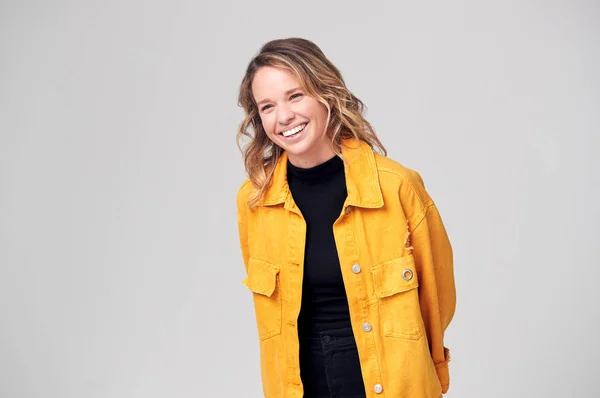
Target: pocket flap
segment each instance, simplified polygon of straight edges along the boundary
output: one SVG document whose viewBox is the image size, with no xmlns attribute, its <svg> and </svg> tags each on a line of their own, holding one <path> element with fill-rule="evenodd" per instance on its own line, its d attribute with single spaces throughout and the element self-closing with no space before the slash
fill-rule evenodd
<svg viewBox="0 0 600 398">
<path fill-rule="evenodd" d="M 418 280 L 414 262 L 414 256 L 411 254 L 374 266 L 371 270 L 373 277 L 374 290 L 376 295 L 381 298 L 386 297 L 418 287 Z"/>
<path fill-rule="evenodd" d="M 260 260 L 249 258 L 247 277 L 243 280 L 242 284 L 247 287 L 250 291 L 270 297 L 273 293 L 276 287 L 276 278 L 279 271 L 279 267 L 270 263 Z"/>
</svg>

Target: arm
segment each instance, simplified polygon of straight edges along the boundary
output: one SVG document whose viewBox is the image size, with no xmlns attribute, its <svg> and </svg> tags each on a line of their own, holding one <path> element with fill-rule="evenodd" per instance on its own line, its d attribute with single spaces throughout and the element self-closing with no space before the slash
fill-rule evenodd
<svg viewBox="0 0 600 398">
<path fill-rule="evenodd" d="M 442 388 L 442 392 L 447 393 L 449 386 L 449 374 L 448 363 L 450 359 L 449 351 L 444 345 L 444 334 L 454 315 L 456 303 L 456 297 L 453 267 L 453 254 L 451 245 L 438 210 L 434 203 L 431 201 L 426 205 L 424 214 L 412 228 L 412 238 L 413 254 L 420 280 L 419 295 L 422 315 L 425 325 L 431 353 Z"/>
<path fill-rule="evenodd" d="M 237 201 L 237 216 L 239 239 L 242 257 L 243 258 L 244 266 L 247 272 L 249 256 L 248 241 L 247 218 L 248 211 L 247 198 L 247 192 L 244 188 L 247 183 L 243 184 L 238 193 L 236 201 Z"/>
</svg>

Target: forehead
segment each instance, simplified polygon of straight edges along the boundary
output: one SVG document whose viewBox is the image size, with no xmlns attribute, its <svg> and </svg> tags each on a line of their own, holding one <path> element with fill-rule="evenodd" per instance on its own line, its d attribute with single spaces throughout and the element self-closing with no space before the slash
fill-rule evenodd
<svg viewBox="0 0 600 398">
<path fill-rule="evenodd" d="M 256 101 L 259 101 L 266 98 L 272 99 L 272 100 L 283 95 L 288 90 L 297 87 L 301 87 L 300 81 L 296 78 L 292 72 L 282 68 L 268 66 L 264 66 L 257 71 L 252 82 L 252 91 Z"/>
</svg>

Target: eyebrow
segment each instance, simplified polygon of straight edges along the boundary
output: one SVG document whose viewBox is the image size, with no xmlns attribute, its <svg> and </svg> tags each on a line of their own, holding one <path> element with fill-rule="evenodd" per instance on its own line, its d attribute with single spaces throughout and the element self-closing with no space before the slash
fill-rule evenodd
<svg viewBox="0 0 600 398">
<path fill-rule="evenodd" d="M 302 88 L 300 87 L 296 87 L 288 90 L 283 94 L 288 95 L 291 93 L 300 89 Z M 270 99 L 266 98 L 262 100 L 258 102 L 257 101 L 257 105 L 259 105 L 263 103 L 271 101 Z"/>
</svg>

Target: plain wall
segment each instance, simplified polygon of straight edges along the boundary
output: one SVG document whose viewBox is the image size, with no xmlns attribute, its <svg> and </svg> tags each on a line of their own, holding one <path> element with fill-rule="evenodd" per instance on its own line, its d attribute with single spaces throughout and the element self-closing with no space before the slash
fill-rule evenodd
<svg viewBox="0 0 600 398">
<path fill-rule="evenodd" d="M 261 397 L 258 344 L 251 294 L 240 284 L 245 275 L 237 235 L 235 196 L 245 174 L 234 136 L 243 111 L 237 106 L 237 91 L 247 64 L 265 41 L 297 35 L 314 41 L 341 70 L 350 89 L 368 105 L 367 115 L 394 160 L 419 172 L 439 208 L 454 247 L 458 310 L 444 340 L 452 353 L 450 398 L 551 397 L 590 397 L 599 396 L 599 237 L 600 169 L 597 160 L 600 138 L 600 3 L 592 1 L 553 1 L 363 2 L 353 1 L 253 2 L 99 1 L 0 1 L 0 398 Z"/>
</svg>

